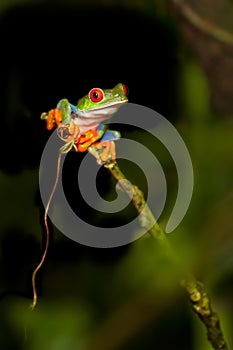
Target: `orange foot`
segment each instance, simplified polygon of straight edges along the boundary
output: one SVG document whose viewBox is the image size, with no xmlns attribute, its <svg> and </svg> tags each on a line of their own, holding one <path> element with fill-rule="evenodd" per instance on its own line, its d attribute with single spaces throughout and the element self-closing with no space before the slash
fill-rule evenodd
<svg viewBox="0 0 233 350">
<path fill-rule="evenodd" d="M 94 130 L 89 130 L 91 131 L 87 131 L 84 135 L 81 135 L 76 146 L 79 152 L 83 152 L 87 151 L 88 148 L 97 140 L 98 136 L 98 132 Z"/>
<path fill-rule="evenodd" d="M 60 126 L 62 123 L 62 115 L 61 110 L 60 110 L 56 108 L 54 109 L 53 109 L 48 112 L 42 113 L 41 118 L 41 119 L 46 120 L 46 124 L 47 123 L 46 127 L 48 130 L 52 130 L 55 126 Z"/>
</svg>

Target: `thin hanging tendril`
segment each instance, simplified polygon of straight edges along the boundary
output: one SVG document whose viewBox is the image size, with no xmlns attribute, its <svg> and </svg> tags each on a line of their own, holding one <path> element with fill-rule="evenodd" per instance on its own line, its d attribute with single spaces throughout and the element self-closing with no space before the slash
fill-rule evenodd
<svg viewBox="0 0 233 350">
<path fill-rule="evenodd" d="M 44 216 L 44 221 L 46 232 L 46 242 L 44 252 L 42 256 L 41 260 L 33 272 L 32 277 L 33 298 L 33 302 L 31 306 L 32 311 L 34 309 L 37 303 L 37 293 L 35 281 L 37 273 L 42 266 L 45 260 L 47 253 L 49 245 L 49 240 L 50 236 L 48 224 L 48 211 L 57 186 L 60 172 L 60 167 L 62 152 L 59 152 L 57 164 L 57 170 L 55 182 L 46 206 Z"/>
</svg>

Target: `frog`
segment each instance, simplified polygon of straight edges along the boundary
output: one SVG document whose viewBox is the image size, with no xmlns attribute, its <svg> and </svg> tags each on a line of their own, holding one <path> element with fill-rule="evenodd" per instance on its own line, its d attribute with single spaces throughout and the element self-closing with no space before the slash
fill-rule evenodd
<svg viewBox="0 0 233 350">
<path fill-rule="evenodd" d="M 114 163 L 116 159 L 115 141 L 119 140 L 121 136 L 118 131 L 108 129 L 108 125 L 102 122 L 110 119 L 115 112 L 124 104 L 128 102 L 128 97 L 129 91 L 127 86 L 123 83 L 119 83 L 111 89 L 92 88 L 87 95 L 79 99 L 76 105 L 71 104 L 66 98 L 61 99 L 57 104 L 56 108 L 41 114 L 41 119 L 46 120 L 46 126 L 49 131 L 56 127 L 58 136 L 66 144 L 60 148 L 61 153 L 66 153 L 73 149 L 77 152 L 90 152 L 97 160 L 98 164 Z"/>
</svg>

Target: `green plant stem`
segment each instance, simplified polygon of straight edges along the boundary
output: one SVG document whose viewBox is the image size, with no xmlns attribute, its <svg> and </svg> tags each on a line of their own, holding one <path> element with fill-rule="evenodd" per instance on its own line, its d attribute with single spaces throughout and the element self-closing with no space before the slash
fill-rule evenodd
<svg viewBox="0 0 233 350">
<path fill-rule="evenodd" d="M 148 229 L 148 233 L 161 245 L 165 252 L 169 257 L 176 264 L 183 276 L 181 281 L 181 285 L 187 293 L 193 309 L 205 326 L 206 328 L 208 339 L 214 349 L 223 350 L 227 350 L 227 345 L 222 332 L 218 315 L 212 310 L 210 299 L 206 291 L 204 286 L 201 282 L 197 281 L 195 277 L 184 269 L 183 265 L 179 261 L 179 260 L 171 246 L 163 229 L 159 226 L 146 202 L 143 192 L 139 188 L 128 181 L 116 162 L 105 165 L 118 182 L 120 187 L 131 199 L 133 204 L 140 216 L 140 225 L 144 228 Z"/>
</svg>

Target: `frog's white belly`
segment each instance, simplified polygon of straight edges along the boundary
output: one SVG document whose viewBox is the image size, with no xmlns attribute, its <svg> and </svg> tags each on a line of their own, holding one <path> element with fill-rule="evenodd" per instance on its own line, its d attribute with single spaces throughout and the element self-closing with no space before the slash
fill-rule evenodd
<svg viewBox="0 0 233 350">
<path fill-rule="evenodd" d="M 75 116 L 74 122 L 78 125 L 80 129 L 80 133 L 82 134 L 89 130 L 96 130 L 100 124 L 106 120 L 110 119 L 112 116 L 119 108 L 122 103 L 122 100 L 119 104 L 119 102 L 111 106 L 102 107 L 94 109 L 78 111 L 78 114 L 76 118 Z"/>
</svg>

